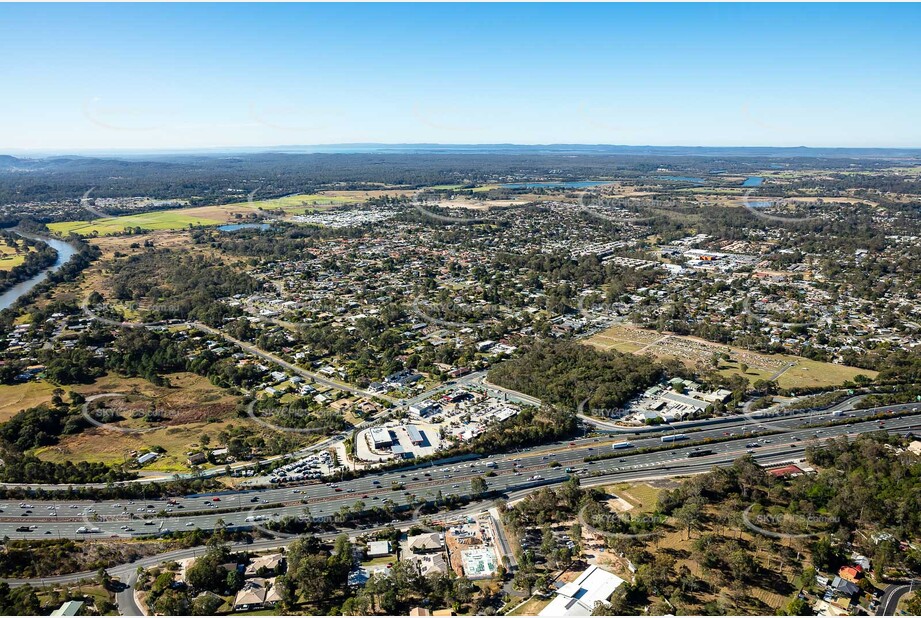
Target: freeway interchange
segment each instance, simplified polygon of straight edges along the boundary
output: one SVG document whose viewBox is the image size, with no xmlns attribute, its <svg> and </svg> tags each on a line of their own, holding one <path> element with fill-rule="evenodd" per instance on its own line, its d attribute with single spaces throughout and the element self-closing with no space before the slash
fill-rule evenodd
<svg viewBox="0 0 921 618">
<path fill-rule="evenodd" d="M 395 510 L 410 511 L 424 502 L 432 503 L 440 496 L 470 497 L 472 478 L 483 476 L 492 495 L 521 496 L 538 487 L 562 483 L 575 473 L 584 485 L 600 485 L 629 480 L 700 473 L 749 453 L 760 463 L 779 463 L 800 459 L 808 443 L 840 436 L 883 430 L 902 433 L 921 427 L 921 420 L 910 404 L 873 409 L 851 411 L 845 418 L 840 411 L 791 413 L 778 417 L 722 417 L 691 429 L 680 429 L 688 439 L 664 444 L 661 436 L 676 433 L 666 426 L 662 432 L 619 433 L 615 438 L 592 437 L 543 445 L 522 451 L 443 463 L 433 463 L 384 472 L 370 472 L 353 480 L 327 484 L 317 483 L 186 496 L 170 499 L 89 501 L 85 500 L 0 501 L 0 535 L 24 539 L 138 537 L 223 526 L 233 529 L 250 529 L 284 517 L 308 517 L 330 521 L 344 506 L 357 511 L 361 501 L 365 508 L 389 505 Z M 862 419 L 885 412 L 905 414 L 880 421 Z M 628 440 L 634 448 L 613 450 L 611 445 Z M 585 461 L 600 454 L 610 458 L 596 461 Z M 659 449 L 652 452 L 637 452 L 637 449 Z M 700 445 L 705 440 L 718 441 Z"/>
</svg>

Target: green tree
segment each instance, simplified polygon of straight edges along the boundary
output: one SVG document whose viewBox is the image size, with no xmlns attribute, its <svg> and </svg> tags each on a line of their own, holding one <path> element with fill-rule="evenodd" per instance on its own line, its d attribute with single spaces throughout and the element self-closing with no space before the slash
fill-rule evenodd
<svg viewBox="0 0 921 618">
<path fill-rule="evenodd" d="M 474 497 L 481 497 L 487 492 L 488 486 L 485 480 L 481 476 L 477 476 L 471 479 L 471 492 Z"/>
<path fill-rule="evenodd" d="M 784 608 L 784 614 L 790 616 L 810 616 L 814 614 L 808 603 L 797 595 L 790 599 Z"/>
</svg>

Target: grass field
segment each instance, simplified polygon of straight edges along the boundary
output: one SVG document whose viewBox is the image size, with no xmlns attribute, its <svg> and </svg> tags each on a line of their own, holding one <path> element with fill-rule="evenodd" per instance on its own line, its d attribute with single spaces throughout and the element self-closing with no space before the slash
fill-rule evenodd
<svg viewBox="0 0 921 618">
<path fill-rule="evenodd" d="M 301 214 L 308 209 L 315 209 L 319 207 L 330 207 L 358 201 L 362 201 L 343 196 L 316 194 L 305 194 L 288 196 L 267 200 L 260 200 L 227 205 L 232 208 L 247 208 L 253 210 L 280 210 L 288 214 Z"/>
<path fill-rule="evenodd" d="M 726 375 L 742 375 L 742 364 L 747 365 L 744 375 L 752 384 L 760 379 L 767 380 L 776 376 L 776 382 L 782 388 L 822 387 L 839 385 L 861 374 L 874 379 L 876 372 L 847 366 L 821 362 L 790 355 L 768 355 L 705 341 L 698 338 L 664 334 L 631 326 L 616 325 L 588 338 L 585 343 L 604 350 L 614 350 L 624 353 L 643 353 L 662 358 L 676 358 L 693 368 L 698 361 L 708 362 L 715 352 L 729 353 L 730 361 L 722 361 L 717 370 Z"/>
<path fill-rule="evenodd" d="M 69 591 L 77 596 L 81 595 L 85 597 L 84 601 L 91 598 L 91 602 L 86 605 L 98 608 L 104 602 L 109 602 L 114 606 L 116 600 L 115 595 L 98 584 L 79 585 L 75 584 L 66 587 Z M 53 599 L 48 589 L 40 589 L 37 595 L 40 603 L 47 609 L 58 609 L 61 603 L 61 595 Z M 118 611 L 114 609 L 107 615 L 119 615 Z"/>
<path fill-rule="evenodd" d="M 197 446 L 203 433 L 214 435 L 233 424 L 240 426 L 241 422 L 226 421 L 186 423 L 180 426 L 162 428 L 141 434 L 132 434 L 100 428 L 89 430 L 76 435 L 65 437 L 56 445 L 38 449 L 35 454 L 42 460 L 62 463 L 69 460 L 75 462 L 83 461 L 110 464 L 119 464 L 127 461 L 129 452 L 148 450 L 155 446 L 163 447 L 167 452 L 143 469 L 148 471 L 171 472 L 189 470 L 186 453 Z"/>
<path fill-rule="evenodd" d="M 658 497 L 662 490 L 645 483 L 634 484 L 626 483 L 622 483 L 617 485 L 603 488 L 632 504 L 634 508 L 631 513 L 651 512 L 655 510 L 658 502 Z"/>
<path fill-rule="evenodd" d="M 167 453 L 143 469 L 155 471 L 173 471 L 188 470 L 186 453 L 199 445 L 202 434 L 208 433 L 215 445 L 217 434 L 231 425 L 246 425 L 249 420 L 236 418 L 233 414 L 237 399 L 214 386 L 205 378 L 189 373 L 167 374 L 173 388 L 158 387 L 140 378 L 122 378 L 112 374 L 104 376 L 92 384 L 71 387 L 84 395 L 112 392 L 131 393 L 149 398 L 161 410 L 173 419 L 170 424 L 153 426 L 153 430 L 143 433 L 126 433 L 110 429 L 96 428 L 72 436 L 64 436 L 58 444 L 37 450 L 35 454 L 41 459 L 60 463 L 66 460 L 96 462 L 111 464 L 125 461 L 127 452 L 146 450 L 157 445 L 166 449 Z M 18 410 L 50 400 L 52 386 L 36 383 L 6 388 L 24 389 L 17 393 L 22 399 L 19 403 L 1 411 L 8 418 Z M 132 429 L 147 428 L 142 420 L 128 419 L 118 424 Z M 113 404 L 124 400 L 112 398 Z M 32 387 L 34 391 L 26 391 L 23 387 Z"/>
<path fill-rule="evenodd" d="M 389 555 L 376 557 L 372 559 L 362 562 L 362 566 L 366 568 L 371 569 L 377 567 L 386 566 L 387 564 L 396 563 L 397 559 L 396 555 L 391 554 Z"/>
<path fill-rule="evenodd" d="M 5 243 L 0 244 L 0 271 L 10 270 L 23 263 L 26 255 L 31 249 L 25 250 L 21 247 L 14 248 L 9 246 Z"/>
<path fill-rule="evenodd" d="M 199 216 L 194 215 L 194 209 L 186 210 L 168 210 L 116 217 L 103 218 L 91 221 L 79 221 L 52 223 L 47 226 L 54 233 L 65 236 L 71 233 L 86 236 L 96 234 L 100 236 L 123 233 L 128 229 L 139 227 L 146 230 L 171 230 L 180 229 L 193 225 L 200 225 L 209 226 L 224 223 L 227 219 L 222 219 Z"/>
<path fill-rule="evenodd" d="M 0 270 L 6 271 L 11 270 L 17 266 L 21 265 L 25 259 L 25 255 L 16 253 L 17 254 L 4 254 L 0 255 Z"/>
<path fill-rule="evenodd" d="M 51 384 L 44 382 L 28 382 L 23 384 L 11 385 L 0 385 L 0 422 L 5 422 L 17 413 L 22 410 L 50 402 L 55 387 Z"/>
<path fill-rule="evenodd" d="M 103 218 L 90 221 L 74 221 L 54 223 L 47 225 L 52 232 L 65 236 L 71 233 L 87 236 L 95 234 L 101 236 L 121 234 L 128 229 L 139 227 L 144 230 L 181 230 L 191 225 L 214 226 L 236 221 L 241 217 L 247 217 L 261 211 L 281 212 L 285 215 L 302 214 L 308 210 L 317 210 L 362 200 L 339 195 L 306 194 L 287 196 L 277 199 L 249 201 L 220 205 L 173 209 L 121 216 Z"/>
<path fill-rule="evenodd" d="M 537 597 L 532 597 L 516 609 L 506 615 L 521 616 L 535 616 L 548 605 L 549 605 L 553 598 L 542 599 Z"/>
</svg>

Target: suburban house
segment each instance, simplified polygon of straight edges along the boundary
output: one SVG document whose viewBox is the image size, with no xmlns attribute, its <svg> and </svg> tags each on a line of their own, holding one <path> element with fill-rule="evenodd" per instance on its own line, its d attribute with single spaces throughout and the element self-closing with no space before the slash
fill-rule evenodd
<svg viewBox="0 0 921 618">
<path fill-rule="evenodd" d="M 605 603 L 618 587 L 624 583 L 622 579 L 594 564 L 587 569 L 573 582 L 562 585 L 556 592 L 556 597 L 537 615 L 542 616 L 588 616 L 592 614 L 596 603 Z"/>
<path fill-rule="evenodd" d="M 416 563 L 419 567 L 421 574 L 425 576 L 431 573 L 447 573 L 449 568 L 448 564 L 443 555 L 439 553 L 408 556 L 407 560 Z"/>
<path fill-rule="evenodd" d="M 234 611 L 248 611 L 273 606 L 281 600 L 277 590 L 274 585 L 275 579 L 252 578 L 247 580 L 240 591 L 236 595 L 233 605 Z"/>
<path fill-rule="evenodd" d="M 831 586 L 840 595 L 846 597 L 854 597 L 860 594 L 861 590 L 858 585 L 849 581 L 843 579 L 839 576 L 836 576 L 833 580 Z"/>
<path fill-rule="evenodd" d="M 254 558 L 250 564 L 246 566 L 245 573 L 245 578 L 254 577 L 260 575 L 260 571 L 273 575 L 278 575 L 283 569 L 285 559 L 283 554 L 276 553 Z"/>
<path fill-rule="evenodd" d="M 852 566 L 844 566 L 839 569 L 838 573 L 839 577 L 849 582 L 857 584 L 863 576 L 863 568 L 859 565 Z"/>
<path fill-rule="evenodd" d="M 437 552 L 443 551 L 444 543 L 443 538 L 441 534 L 433 532 L 434 533 L 426 533 L 409 537 L 406 544 L 407 549 L 414 554 L 419 554 Z"/>
</svg>

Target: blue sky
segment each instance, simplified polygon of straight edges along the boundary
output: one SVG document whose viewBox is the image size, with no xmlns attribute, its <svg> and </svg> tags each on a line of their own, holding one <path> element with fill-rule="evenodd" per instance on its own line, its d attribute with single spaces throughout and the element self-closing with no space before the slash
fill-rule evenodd
<svg viewBox="0 0 921 618">
<path fill-rule="evenodd" d="M 334 5 L 252 4 L 144 5 L 0 4 L 0 152 L 194 148 L 361 142 L 520 143 L 594 143 L 650 145 L 880 146 L 921 147 L 921 5 L 915 4 L 566 4 L 338 4 Z"/>
</svg>

